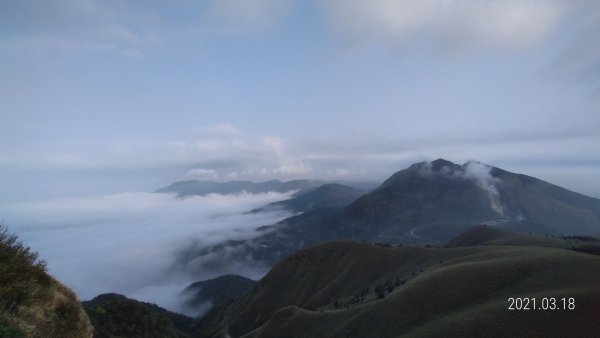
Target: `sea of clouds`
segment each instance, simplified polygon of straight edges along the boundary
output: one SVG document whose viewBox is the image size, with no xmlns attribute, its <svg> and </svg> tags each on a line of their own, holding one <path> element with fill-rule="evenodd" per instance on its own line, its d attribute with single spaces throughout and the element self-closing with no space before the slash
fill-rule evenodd
<svg viewBox="0 0 600 338">
<path fill-rule="evenodd" d="M 103 196 L 79 198 L 65 198 L 0 205 L 0 217 L 9 227 L 10 231 L 17 233 L 22 241 L 40 254 L 47 262 L 50 273 L 75 291 L 81 300 L 88 300 L 102 293 L 115 292 L 140 300 L 151 302 L 175 311 L 189 313 L 189 309 L 184 306 L 181 291 L 192 282 L 213 277 L 219 273 L 240 273 L 252 278 L 259 278 L 269 268 L 240 270 L 234 267 L 221 266 L 218 271 L 188 271 L 173 268 L 180 252 L 190 246 L 210 246 L 226 240 L 241 240 L 257 237 L 256 227 L 272 224 L 290 215 L 283 211 L 252 213 L 248 211 L 275 201 L 288 198 L 292 193 L 274 193 L 194 196 L 182 199 L 170 194 L 130 192 Z"/>
</svg>

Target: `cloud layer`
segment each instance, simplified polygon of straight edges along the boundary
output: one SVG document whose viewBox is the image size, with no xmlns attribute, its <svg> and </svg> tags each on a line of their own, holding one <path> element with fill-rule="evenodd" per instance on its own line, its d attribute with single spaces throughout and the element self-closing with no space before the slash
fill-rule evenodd
<svg viewBox="0 0 600 338">
<path fill-rule="evenodd" d="M 3 5 L 1 19 L 5 21 L 6 35 L 23 43 L 37 43 L 48 47 L 77 48 L 120 51 L 125 55 L 138 56 L 142 54 L 144 45 L 161 43 L 167 40 L 187 35 L 200 36 L 207 34 L 242 33 L 249 31 L 262 31 L 283 25 L 293 9 L 297 9 L 301 3 L 297 0 L 213 0 L 194 2 L 177 0 L 169 2 L 169 6 L 141 6 L 131 1 L 105 1 L 89 0 L 75 1 L 57 0 L 40 4 L 34 1 L 8 1 Z M 359 41 L 394 44 L 417 37 L 427 36 L 449 48 L 462 47 L 495 46 L 524 47 L 541 41 L 554 31 L 574 8 L 588 10 L 598 8 L 591 1 L 539 0 L 423 0 L 418 2 L 407 0 L 327 0 L 315 1 L 310 7 L 329 24 L 336 34 Z"/>
<path fill-rule="evenodd" d="M 400 0 L 377 0 L 368 2 L 357 0 L 327 0 L 324 7 L 336 31 L 353 39 L 390 44 L 398 44 L 416 37 L 429 36 L 448 48 L 501 45 L 512 47 L 525 47 L 538 42 L 546 37 L 557 27 L 566 11 L 566 3 L 561 1 L 511 0 L 482 1 L 474 0 L 424 0 L 420 1 Z"/>
<path fill-rule="evenodd" d="M 104 292 L 118 292 L 137 299 L 154 302 L 174 310 L 185 311 L 177 295 L 190 283 L 206 278 L 211 278 L 224 271 L 230 273 L 241 273 L 253 278 L 259 277 L 266 270 L 254 270 L 256 266 L 239 271 L 232 267 L 220 267 L 219 271 L 192 271 L 174 270 L 174 265 L 180 252 L 192 244 L 196 247 L 209 246 L 228 239 L 237 240 L 256 236 L 255 228 L 274 223 L 287 215 L 282 212 L 243 214 L 249 210 L 288 196 L 278 193 L 227 195 L 212 195 L 179 199 L 167 194 L 139 193 L 123 193 L 114 195 L 86 198 L 68 198 L 0 206 L 0 213 L 4 219 L 26 244 L 37 250 L 48 263 L 50 273 L 73 289 L 81 299 L 86 300 Z"/>
</svg>

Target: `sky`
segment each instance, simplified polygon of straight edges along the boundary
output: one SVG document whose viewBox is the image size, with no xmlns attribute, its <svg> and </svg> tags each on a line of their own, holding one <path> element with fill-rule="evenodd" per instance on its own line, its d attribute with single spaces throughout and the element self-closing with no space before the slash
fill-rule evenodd
<svg viewBox="0 0 600 338">
<path fill-rule="evenodd" d="M 0 0 L 0 204 L 47 199 L 94 196 L 127 192 L 149 192 L 181 179 L 252 180 L 307 178 L 362 180 L 381 180 L 415 162 L 441 157 L 459 163 L 475 160 L 533 176 L 600 198 L 600 2 L 589 0 L 395 0 L 175 0 L 171 1 L 79 0 Z"/>
</svg>

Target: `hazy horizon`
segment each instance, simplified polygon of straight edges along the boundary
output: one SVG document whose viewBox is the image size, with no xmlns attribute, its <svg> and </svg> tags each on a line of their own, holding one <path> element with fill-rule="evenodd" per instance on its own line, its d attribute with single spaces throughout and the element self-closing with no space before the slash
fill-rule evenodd
<svg viewBox="0 0 600 338">
<path fill-rule="evenodd" d="M 600 71 L 600 51 L 596 42 L 600 29 L 600 5 L 590 1 L 396 1 L 211 0 L 138 3 L 131 1 L 9 1 L 0 3 L 0 143 L 0 202 L 75 196 L 91 196 L 136 191 L 149 191 L 185 178 L 255 180 L 305 178 L 364 180 L 382 180 L 413 162 L 441 157 L 459 163 L 474 160 L 543 179 L 590 196 L 600 197 Z"/>
</svg>

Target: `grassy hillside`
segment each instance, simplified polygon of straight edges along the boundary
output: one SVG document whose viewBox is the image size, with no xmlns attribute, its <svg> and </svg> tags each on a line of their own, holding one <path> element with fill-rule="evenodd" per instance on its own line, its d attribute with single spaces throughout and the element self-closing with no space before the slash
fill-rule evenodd
<svg viewBox="0 0 600 338">
<path fill-rule="evenodd" d="M 19 242 L 16 236 L 9 233 L 5 227 L 0 224 L 0 337 L 91 337 L 92 329 L 89 320 L 73 292 L 58 282 L 46 273 L 45 263 L 39 260 L 37 254 Z"/>
<path fill-rule="evenodd" d="M 269 317 L 276 310 L 287 305 L 296 305 L 312 309 L 325 306 L 337 299 L 351 297 L 368 286 L 373 296 L 375 287 L 390 282 L 409 280 L 428 267 L 442 264 L 449 259 L 496 249 L 472 247 L 444 249 L 409 246 L 390 248 L 350 241 L 338 241 L 320 245 L 294 253 L 278 264 L 260 281 L 255 288 L 238 302 L 239 306 L 230 314 L 230 331 L 235 334 L 246 331 L 258 325 Z"/>
<path fill-rule="evenodd" d="M 501 230 L 490 226 L 482 225 L 472 228 L 450 241 L 447 246 L 452 247 L 477 246 L 487 245 L 488 246 L 536 246 L 549 247 L 566 248 L 573 244 L 569 240 L 558 237 L 552 237 L 539 235 L 515 233 Z"/>
<path fill-rule="evenodd" d="M 401 335 L 421 337 L 438 336 L 594 336 L 600 334 L 600 257 L 564 249 L 535 246 L 550 244 L 535 236 L 511 236 L 482 227 L 455 241 L 455 245 L 468 238 L 474 239 L 477 246 L 445 248 L 430 248 L 406 246 L 393 248 L 344 241 L 324 244 L 295 253 L 276 265 L 250 292 L 229 307 L 225 314 L 225 330 L 234 336 L 245 335 L 252 337 L 278 337 L 284 334 L 289 337 L 394 337 Z M 575 310 L 535 311 L 508 311 L 508 297 L 536 297 L 539 304 L 542 297 L 575 298 Z M 503 246 L 489 245 L 495 241 L 506 241 Z M 527 244 L 523 238 L 532 240 Z"/>
</svg>

